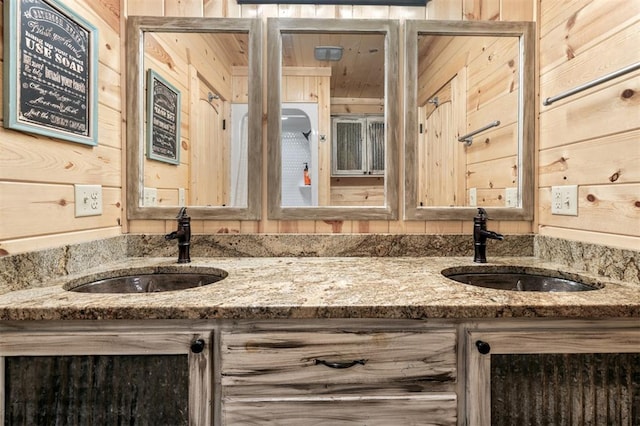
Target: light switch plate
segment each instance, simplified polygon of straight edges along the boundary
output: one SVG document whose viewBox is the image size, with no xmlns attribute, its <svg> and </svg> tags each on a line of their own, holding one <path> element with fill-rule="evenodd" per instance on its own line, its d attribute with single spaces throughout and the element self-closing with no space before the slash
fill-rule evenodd
<svg viewBox="0 0 640 426">
<path fill-rule="evenodd" d="M 563 186 L 552 186 L 551 191 L 551 213 L 555 215 L 559 215 L 578 216 L 578 208 L 577 191 L 578 193 L 577 185 L 565 185 Z"/>
<path fill-rule="evenodd" d="M 102 189 L 101 185 L 95 185 L 77 184 L 74 185 L 75 197 L 75 217 L 102 215 L 103 210 Z"/>
</svg>

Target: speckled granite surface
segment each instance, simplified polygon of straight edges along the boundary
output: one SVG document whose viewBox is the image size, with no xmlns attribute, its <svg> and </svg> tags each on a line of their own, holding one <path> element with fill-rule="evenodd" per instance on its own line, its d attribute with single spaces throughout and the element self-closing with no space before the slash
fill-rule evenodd
<svg viewBox="0 0 640 426">
<path fill-rule="evenodd" d="M 548 260 L 571 266 L 577 269 L 620 280 L 640 284 L 640 251 L 625 250 L 599 245 L 590 244 L 576 241 L 572 241 L 538 235 L 535 239 L 534 250 L 535 256 L 543 260 Z"/>
<path fill-rule="evenodd" d="M 192 235 L 191 255 L 197 257 L 329 257 L 441 256 L 473 256 L 473 244 L 471 235 L 449 234 L 441 235 L 407 234 L 216 234 L 212 235 Z M 132 257 L 163 256 L 177 255 L 177 247 L 175 243 L 167 243 L 161 235 L 129 235 L 128 240 L 128 254 Z M 533 235 L 507 235 L 503 241 L 488 241 L 487 253 L 491 256 L 533 256 Z"/>
<path fill-rule="evenodd" d="M 417 235 L 361 234 L 342 235 L 336 234 L 244 234 L 240 235 L 224 234 L 209 235 L 192 235 L 191 257 L 286 257 L 331 256 L 335 257 L 426 256 L 473 256 L 471 237 L 467 235 Z M 0 257 L 0 293 L 45 285 L 50 279 L 70 274 L 129 257 L 177 257 L 177 245 L 175 241 L 166 241 L 163 235 L 138 235 L 134 234 L 52 249 L 10 256 Z M 502 242 L 488 241 L 488 256 L 531 256 L 533 252 L 533 235 L 515 235 L 506 237 Z"/>
<path fill-rule="evenodd" d="M 524 268 L 545 268 L 565 274 L 578 274 L 586 281 L 605 285 L 601 290 L 577 293 L 534 293 L 484 289 L 457 283 L 441 276 L 442 269 L 473 265 L 471 236 L 461 235 L 312 234 L 246 235 L 193 235 L 191 255 L 194 261 L 187 265 L 176 265 L 177 248 L 175 243 L 165 241 L 162 235 L 129 235 L 54 249 L 0 258 L 0 320 L 51 319 L 181 319 L 370 318 L 410 319 L 435 318 L 565 317 L 584 318 L 640 317 L 640 253 L 538 236 L 527 235 L 511 236 L 500 242 L 488 241 L 488 264 L 482 266 L 489 269 L 502 265 L 518 265 Z M 120 269 L 137 268 L 136 271 L 209 269 L 213 267 L 227 270 L 229 277 L 206 287 L 175 292 L 144 294 L 85 294 L 66 291 L 63 287 Z"/>
<path fill-rule="evenodd" d="M 458 283 L 442 276 L 440 272 L 446 268 L 474 265 L 469 256 L 458 257 L 334 257 L 194 258 L 191 264 L 177 265 L 174 258 L 132 258 L 99 267 L 85 273 L 88 281 L 107 271 L 124 268 L 177 269 L 182 271 L 212 267 L 223 269 L 230 274 L 224 280 L 203 287 L 175 292 L 137 294 L 88 294 L 65 291 L 62 286 L 80 283 L 78 273 L 51 282 L 42 287 L 10 292 L 0 296 L 0 320 L 107 319 L 217 319 L 344 318 L 378 318 L 401 319 L 535 317 L 576 318 L 640 317 L 640 293 L 636 284 L 610 280 L 587 273 L 581 274 L 585 280 L 605 287 L 599 290 L 575 293 L 535 293 L 485 289 Z M 541 268 L 579 274 L 570 268 L 529 257 L 493 258 L 491 263 L 480 266 L 489 269 L 502 265 L 518 265 L 524 268 Z"/>
<path fill-rule="evenodd" d="M 51 279 L 79 272 L 104 264 L 109 263 L 127 258 L 127 242 L 125 236 L 122 236 L 73 245 L 9 256 L 0 257 L 0 293 L 45 285 Z"/>
</svg>

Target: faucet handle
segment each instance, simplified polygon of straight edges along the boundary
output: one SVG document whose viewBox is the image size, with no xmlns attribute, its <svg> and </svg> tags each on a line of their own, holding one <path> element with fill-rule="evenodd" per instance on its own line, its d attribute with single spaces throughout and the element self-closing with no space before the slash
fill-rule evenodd
<svg viewBox="0 0 640 426">
<path fill-rule="evenodd" d="M 178 215 L 175 217 L 178 219 L 189 218 L 189 217 L 186 212 L 186 207 L 182 207 L 179 211 Z"/>
<path fill-rule="evenodd" d="M 485 209 L 483 208 L 479 208 L 476 210 L 478 210 L 477 214 L 474 218 L 474 222 L 477 223 L 484 222 L 489 219 Z"/>
</svg>

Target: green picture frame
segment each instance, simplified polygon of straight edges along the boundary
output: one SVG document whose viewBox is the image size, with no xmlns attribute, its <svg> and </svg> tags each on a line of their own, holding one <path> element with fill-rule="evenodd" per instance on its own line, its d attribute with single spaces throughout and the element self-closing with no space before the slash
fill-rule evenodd
<svg viewBox="0 0 640 426">
<path fill-rule="evenodd" d="M 98 144 L 98 104 L 97 100 L 98 62 L 98 31 L 95 26 L 56 0 L 13 0 L 4 2 L 4 127 L 10 129 L 94 146 Z"/>
<path fill-rule="evenodd" d="M 181 92 L 153 69 L 149 69 L 147 76 L 147 116 L 146 155 L 148 159 L 160 161 L 176 165 L 180 164 L 180 135 L 181 113 Z"/>
</svg>

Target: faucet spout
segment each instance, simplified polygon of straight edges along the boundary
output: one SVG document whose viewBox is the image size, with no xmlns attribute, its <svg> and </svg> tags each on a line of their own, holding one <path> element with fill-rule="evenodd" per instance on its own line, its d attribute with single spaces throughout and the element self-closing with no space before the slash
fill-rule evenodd
<svg viewBox="0 0 640 426">
<path fill-rule="evenodd" d="M 505 237 L 501 234 L 493 231 L 484 230 L 480 230 L 481 235 L 487 238 L 492 239 L 499 240 L 503 240 L 504 238 Z"/>
<path fill-rule="evenodd" d="M 502 234 L 492 231 L 487 230 L 486 225 L 488 218 L 486 211 L 482 208 L 478 208 L 478 213 L 474 218 L 474 229 L 473 233 L 474 247 L 474 262 L 479 263 L 487 263 L 486 254 L 486 239 L 504 240 L 504 237 Z"/>
<path fill-rule="evenodd" d="M 177 230 L 165 235 L 165 240 L 170 240 L 177 239 L 179 252 L 178 259 L 178 263 L 190 263 L 190 241 L 191 237 L 190 222 L 190 217 L 187 215 L 185 206 L 180 211 L 176 219 L 177 219 L 178 226 Z"/>
</svg>

